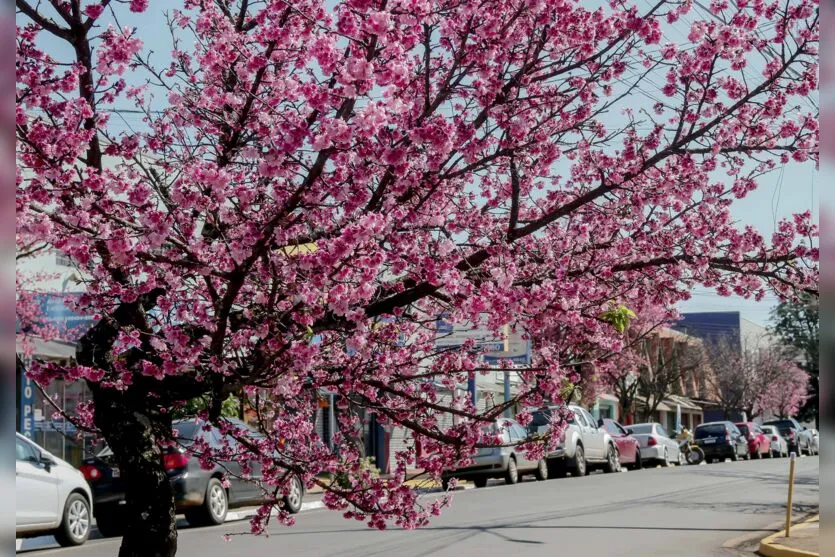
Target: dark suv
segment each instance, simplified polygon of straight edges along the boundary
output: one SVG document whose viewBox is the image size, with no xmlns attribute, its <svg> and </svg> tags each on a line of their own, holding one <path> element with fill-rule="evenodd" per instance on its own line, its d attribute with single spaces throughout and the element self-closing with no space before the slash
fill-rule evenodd
<svg viewBox="0 0 835 557">
<path fill-rule="evenodd" d="M 735 424 L 729 421 L 711 422 L 698 425 L 694 431 L 694 437 L 696 444 L 704 451 L 706 462 L 711 463 L 717 459 L 721 461 L 728 457 L 735 462 L 741 458 L 750 459 L 750 454 L 748 441 L 741 433 Z"/>
<path fill-rule="evenodd" d="M 242 470 L 240 464 L 233 460 L 214 463 L 212 469 L 204 469 L 196 456 L 188 454 L 187 449 L 197 439 L 202 439 L 214 448 L 221 448 L 224 436 L 214 425 L 204 429 L 205 423 L 191 419 L 177 421 L 173 424 L 179 447 L 166 449 L 162 460 L 174 491 L 177 513 L 184 513 L 189 523 L 193 525 L 210 525 L 223 523 L 230 507 L 261 504 L 263 500 L 262 490 L 257 482 L 261 474 L 261 464 L 255 460 L 251 461 L 250 481 L 241 479 Z M 108 447 L 104 447 L 94 458 L 86 459 L 80 469 L 90 485 L 94 502 L 94 514 L 100 534 L 107 537 L 121 535 L 124 529 L 124 516 L 125 494 L 124 483 L 112 452 Z M 295 514 L 301 509 L 304 487 L 299 478 L 294 477 L 288 494 L 283 499 L 284 508 Z M 242 421 L 226 419 L 239 428 L 249 428 Z M 228 443 L 234 449 L 236 442 L 229 436 Z M 260 433 L 250 430 L 250 436 L 259 437 Z M 228 488 L 222 482 L 225 475 L 228 479 Z"/>
</svg>

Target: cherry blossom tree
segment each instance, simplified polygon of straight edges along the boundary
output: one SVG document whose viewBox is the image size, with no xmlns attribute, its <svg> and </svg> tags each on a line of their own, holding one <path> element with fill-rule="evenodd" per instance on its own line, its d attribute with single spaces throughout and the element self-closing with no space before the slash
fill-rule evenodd
<svg viewBox="0 0 835 557">
<path fill-rule="evenodd" d="M 556 402 L 584 365 L 601 366 L 624 346 L 622 331 L 605 315 L 621 305 L 637 314 L 670 311 L 697 284 L 748 297 L 817 290 L 817 229 L 807 212 L 782 221 L 771 239 L 734 222 L 729 207 L 757 187 L 759 177 L 780 165 L 817 164 L 817 2 L 713 1 L 708 11 L 674 0 L 639 6 L 620 0 L 590 10 L 574 0 L 342 0 L 184 0 L 181 6 L 145 0 L 18 0 L 16 120 L 19 246 L 48 245 L 70 257 L 87 286 L 80 304 L 98 320 L 79 342 L 76 365 L 39 365 L 30 370 L 36 381 L 87 381 L 94 401 L 89 419 L 113 450 L 127 482 L 127 526 L 119 555 L 174 555 L 177 543 L 173 496 L 160 456 L 171 439 L 171 411 L 200 396 L 207 402 L 204 417 L 222 425 L 221 404 L 234 392 L 259 414 L 263 438 L 232 430 L 246 450 L 237 456 L 244 468 L 260 462 L 267 504 L 252 524 L 260 532 L 293 476 L 326 489 L 324 504 L 375 527 L 424 525 L 447 501 L 424 504 L 404 482 L 413 467 L 433 478 L 486 443 L 481 428 L 509 407 Z M 436 349 L 436 325 L 441 314 L 447 322 L 499 331 L 508 324 L 527 332 L 536 345 L 531 365 L 518 368 L 520 387 L 510 400 L 483 411 L 455 387 L 486 371 L 475 340 L 455 349 Z M 410 432 L 416 446 L 397 454 L 389 477 L 370 474 L 352 440 L 363 411 Z M 160 66 L 144 42 L 161 29 L 133 27 L 142 11 L 167 9 L 171 53 Z M 338 393 L 339 422 L 333 451 L 316 435 L 312 420 L 323 389 Z M 136 130 L 119 124 L 126 108 L 143 116 Z M 319 479 L 324 472 L 346 479 L 337 485 Z M 542 455 L 543 443 L 529 443 L 531 456 Z M 277 520 L 290 524 L 293 518 L 280 507 Z M 231 458 L 221 450 L 204 458 Z"/>
<path fill-rule="evenodd" d="M 759 341 L 741 347 L 729 339 L 721 337 L 707 344 L 713 372 L 706 377 L 709 383 L 727 417 L 736 412 L 745 412 L 749 418 L 767 414 L 782 416 L 792 416 L 801 408 L 808 398 L 809 375 L 797 365 L 789 348 L 779 344 L 769 344 Z"/>
</svg>

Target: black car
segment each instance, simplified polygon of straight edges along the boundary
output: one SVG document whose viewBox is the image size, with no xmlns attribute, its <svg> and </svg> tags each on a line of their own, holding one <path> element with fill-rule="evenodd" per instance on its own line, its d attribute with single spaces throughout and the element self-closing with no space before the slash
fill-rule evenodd
<svg viewBox="0 0 835 557">
<path fill-rule="evenodd" d="M 183 513 L 191 525 L 210 525 L 223 523 L 230 507 L 259 504 L 263 502 L 262 490 L 256 482 L 260 477 L 261 467 L 258 461 L 252 461 L 250 477 L 255 481 L 240 480 L 242 470 L 240 464 L 233 460 L 215 463 L 211 469 L 202 468 L 198 458 L 186 452 L 186 448 L 193 444 L 196 439 L 202 439 L 214 448 L 222 447 L 223 435 L 214 425 L 204 431 L 204 423 L 190 419 L 177 421 L 173 424 L 179 447 L 166 449 L 162 461 L 174 490 L 177 513 Z M 94 502 L 93 508 L 98 528 L 103 536 L 121 535 L 124 523 L 123 512 L 125 501 L 123 480 L 109 448 L 104 447 L 94 458 L 86 459 L 80 469 L 90 485 Z M 301 509 L 304 486 L 299 478 L 293 477 L 289 494 L 283 498 L 284 509 L 296 514 Z M 237 420 L 228 420 L 239 428 L 247 428 L 246 424 Z M 235 442 L 231 437 L 226 440 L 234 448 Z M 228 478 L 228 488 L 223 485 L 224 475 Z M 251 432 L 256 438 L 260 433 Z"/>
<path fill-rule="evenodd" d="M 694 441 L 704 451 L 706 462 L 711 463 L 718 459 L 722 461 L 726 458 L 736 461 L 741 458 L 750 459 L 750 454 L 748 442 L 735 424 L 729 421 L 711 422 L 698 425 L 694 431 Z"/>
</svg>

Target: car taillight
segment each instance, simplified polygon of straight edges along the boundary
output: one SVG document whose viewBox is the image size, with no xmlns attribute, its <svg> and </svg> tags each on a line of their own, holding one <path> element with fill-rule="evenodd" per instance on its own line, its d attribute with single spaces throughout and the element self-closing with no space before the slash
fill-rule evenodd
<svg viewBox="0 0 835 557">
<path fill-rule="evenodd" d="M 789 431 L 789 439 L 794 439 L 796 434 L 795 429 L 794 431 L 793 429 Z"/>
<path fill-rule="evenodd" d="M 168 470 L 178 469 L 186 467 L 189 459 L 187 454 L 179 452 L 174 452 L 172 453 L 167 453 L 163 455 L 163 464 L 165 469 Z"/>
<path fill-rule="evenodd" d="M 87 481 L 95 481 L 101 478 L 102 474 L 100 470 L 95 466 L 88 464 L 84 464 L 79 469 Z"/>
<path fill-rule="evenodd" d="M 727 442 L 730 443 L 731 441 L 731 436 L 730 432 L 726 431 L 726 433 L 725 437 Z"/>
<path fill-rule="evenodd" d="M 654 436 L 650 436 L 648 439 L 648 446 L 653 446 L 657 445 L 657 440 Z"/>
</svg>

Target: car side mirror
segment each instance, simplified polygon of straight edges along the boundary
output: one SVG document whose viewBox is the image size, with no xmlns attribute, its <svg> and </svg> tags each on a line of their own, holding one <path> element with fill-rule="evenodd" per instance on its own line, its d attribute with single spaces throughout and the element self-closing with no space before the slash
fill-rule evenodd
<svg viewBox="0 0 835 557">
<path fill-rule="evenodd" d="M 50 472 L 52 467 L 58 463 L 50 457 L 44 455 L 40 455 L 39 464 L 42 465 L 45 471 Z"/>
<path fill-rule="evenodd" d="M 634 431 L 630 428 L 626 428 L 626 433 L 630 435 L 633 435 L 634 433 Z"/>
<path fill-rule="evenodd" d="M 600 419 L 598 419 L 598 427 L 600 428 L 604 427 L 604 422 L 602 418 Z"/>
</svg>

